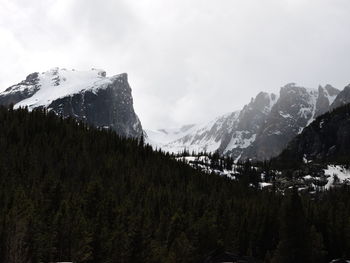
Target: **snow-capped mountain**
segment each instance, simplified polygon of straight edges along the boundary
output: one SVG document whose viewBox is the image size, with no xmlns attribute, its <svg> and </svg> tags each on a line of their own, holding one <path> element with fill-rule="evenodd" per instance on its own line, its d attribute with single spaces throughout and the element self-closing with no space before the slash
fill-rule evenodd
<svg viewBox="0 0 350 263">
<path fill-rule="evenodd" d="M 197 152 L 204 151 L 209 152 L 213 152 L 217 150 L 220 146 L 225 137 L 225 134 L 230 131 L 235 125 L 238 116 L 238 112 L 234 112 L 219 117 L 211 122 L 195 126 L 191 129 L 192 132 L 177 140 L 169 143 L 163 146 L 164 149 L 168 151 L 181 152 L 184 148 L 190 152 L 194 151 Z"/>
<path fill-rule="evenodd" d="M 339 94 L 339 91 L 329 85 L 325 87 L 319 87 L 318 90 L 314 89 L 307 89 L 292 83 L 281 88 L 279 98 L 275 105 L 272 108 L 264 124 L 257 134 L 256 139 L 248 149 L 242 153 L 242 157 L 245 159 L 249 158 L 261 160 L 268 159 L 278 155 L 286 147 L 287 143 L 297 135 L 301 133 L 303 129 L 311 123 L 320 114 L 328 111 L 335 98 L 335 94 Z"/>
<path fill-rule="evenodd" d="M 243 149 L 247 148 L 255 139 L 256 134 L 265 120 L 271 110 L 272 106 L 276 103 L 277 97 L 275 94 L 270 94 L 261 92 L 247 105 L 240 111 L 229 113 L 219 117 L 208 123 L 204 123 L 199 125 L 191 125 L 190 129 L 186 130 L 182 136 L 172 140 L 163 139 L 160 143 L 159 137 L 155 136 L 154 132 L 147 132 L 150 143 L 166 151 L 173 152 L 180 152 L 185 149 L 191 152 L 213 152 L 218 150 L 223 153 L 234 150 L 238 153 L 237 156 L 239 156 Z"/>
<path fill-rule="evenodd" d="M 243 108 L 239 113 L 236 125 L 230 132 L 226 134 L 226 138 L 221 146 L 220 145 L 219 152 L 230 155 L 236 159 L 236 160 L 240 159 L 242 155 L 255 141 L 259 132 L 265 124 L 271 110 L 278 100 L 278 95 L 266 93 L 261 91 L 250 103 L 243 107 Z"/>
<path fill-rule="evenodd" d="M 192 126 L 183 137 L 167 141 L 164 138 L 162 143 L 157 143 L 157 138 L 152 136 L 155 134 L 148 134 L 150 142 L 156 145 L 166 151 L 173 152 L 180 152 L 184 150 L 199 152 L 210 152 L 219 151 L 220 153 L 229 155 L 237 160 L 242 159 L 256 159 L 261 160 L 268 159 L 279 154 L 291 139 L 297 135 L 318 116 L 329 110 L 340 91 L 332 87 L 331 85 L 321 86 L 317 89 L 308 89 L 292 83 L 286 85 L 280 89 L 279 95 L 271 94 L 264 92 L 260 93 L 239 111 L 227 114 L 216 119 L 206 124 Z"/>
<path fill-rule="evenodd" d="M 197 125 L 193 124 L 189 124 L 183 126 L 179 128 L 170 128 L 154 130 L 147 129 L 145 131 L 147 135 L 146 139 L 148 143 L 153 145 L 157 147 L 160 147 L 166 144 L 181 138 L 190 133 L 196 130 Z"/>
<path fill-rule="evenodd" d="M 123 136 L 140 137 L 143 133 L 142 127 L 133 107 L 133 100 L 128 80 L 127 74 L 123 74 L 107 77 L 105 71 L 101 70 L 93 69 L 89 71 L 80 71 L 55 68 L 48 71 L 41 73 L 36 72 L 29 75 L 21 82 L 10 87 L 0 94 L 0 105 L 8 105 L 13 104 L 15 108 L 26 107 L 30 110 L 37 108 L 45 108 L 58 114 L 65 117 L 71 116 L 98 127 L 111 128 Z"/>
</svg>

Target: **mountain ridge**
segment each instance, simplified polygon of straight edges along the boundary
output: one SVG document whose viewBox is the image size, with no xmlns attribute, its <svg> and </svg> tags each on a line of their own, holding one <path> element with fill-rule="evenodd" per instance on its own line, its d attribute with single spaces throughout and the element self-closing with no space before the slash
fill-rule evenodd
<svg viewBox="0 0 350 263">
<path fill-rule="evenodd" d="M 279 154 L 287 144 L 291 140 L 316 119 L 316 117 L 330 110 L 337 101 L 338 95 L 343 97 L 350 102 L 350 95 L 344 94 L 346 88 L 342 92 L 328 84 L 324 86 L 320 86 L 316 89 L 311 89 L 300 86 L 294 83 L 289 83 L 281 88 L 278 95 L 271 93 L 261 92 L 239 111 L 226 114 L 211 121 L 204 125 L 198 126 L 182 137 L 164 144 L 155 144 L 156 138 L 149 138 L 150 143 L 159 147 L 166 151 L 178 153 L 184 150 L 199 152 L 217 152 L 233 157 L 236 161 L 249 159 L 260 160 L 269 159 Z"/>
</svg>

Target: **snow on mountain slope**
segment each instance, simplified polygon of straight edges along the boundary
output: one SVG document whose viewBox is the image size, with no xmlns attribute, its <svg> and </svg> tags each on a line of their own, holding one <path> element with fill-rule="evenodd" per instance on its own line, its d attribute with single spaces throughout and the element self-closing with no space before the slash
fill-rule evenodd
<svg viewBox="0 0 350 263">
<path fill-rule="evenodd" d="M 208 123 L 205 123 L 193 126 L 188 130 L 186 131 L 186 135 L 167 143 L 163 144 L 161 147 L 163 150 L 176 153 L 181 152 L 186 149 L 191 152 L 193 151 L 198 152 L 213 152 L 217 150 L 221 144 L 223 138 L 225 133 L 233 128 L 237 119 L 239 112 L 234 112 L 232 113 L 226 114 L 215 119 Z"/>
<path fill-rule="evenodd" d="M 198 125 L 192 124 L 188 124 L 190 125 L 185 125 L 179 128 L 171 128 L 154 130 L 146 129 L 145 131 L 146 137 L 145 139 L 146 143 L 150 144 L 151 145 L 155 148 L 161 148 L 165 145 L 181 138 L 194 131 Z"/>
<path fill-rule="evenodd" d="M 77 71 L 55 68 L 53 69 L 38 75 L 38 80 L 35 86 L 40 87 L 38 91 L 34 93 L 34 95 L 14 105 L 14 108 L 24 107 L 27 106 L 31 109 L 41 106 L 47 106 L 56 99 L 78 93 L 84 90 L 94 90 L 105 87 L 112 83 L 112 79 L 106 77 L 106 72 L 101 70 L 93 69 L 89 71 Z"/>
<path fill-rule="evenodd" d="M 196 125 L 194 124 L 188 124 L 190 125 L 185 125 L 179 128 L 172 128 L 153 130 L 149 130 L 151 129 L 145 130 L 145 131 L 147 135 L 148 139 L 153 140 L 153 141 L 161 144 L 165 144 L 181 138 L 191 132 Z"/>
<path fill-rule="evenodd" d="M 253 144 L 257 136 L 259 131 L 264 124 L 271 110 L 277 101 L 278 98 L 277 95 L 263 92 L 260 92 L 254 99 L 240 111 L 238 118 L 236 127 L 231 132 L 227 133 L 225 143 L 221 145 L 220 152 L 231 155 L 233 157 L 238 160 L 245 150 L 247 148 Z"/>
<path fill-rule="evenodd" d="M 102 70 L 92 69 L 89 71 L 80 71 L 55 68 L 42 73 L 33 73 L 28 75 L 26 79 L 19 83 L 10 87 L 0 94 L 0 105 L 7 105 L 14 104 L 14 108 L 26 107 L 30 110 L 37 108 L 45 108 L 61 116 L 65 117 L 70 116 L 98 127 L 111 128 L 121 135 L 129 137 L 140 137 L 143 133 L 141 123 L 134 111 L 133 104 L 133 100 L 127 74 L 125 73 L 109 77 L 106 76 L 106 72 Z"/>
</svg>

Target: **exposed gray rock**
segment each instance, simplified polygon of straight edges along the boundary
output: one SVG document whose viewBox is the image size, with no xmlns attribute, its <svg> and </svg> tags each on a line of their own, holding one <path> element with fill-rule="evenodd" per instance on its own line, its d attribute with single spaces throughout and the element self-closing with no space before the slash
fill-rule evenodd
<svg viewBox="0 0 350 263">
<path fill-rule="evenodd" d="M 345 87 L 343 91 L 340 92 L 332 104 L 330 108 L 330 109 L 334 109 L 336 108 L 344 105 L 350 103 L 350 85 L 349 85 Z"/>
<path fill-rule="evenodd" d="M 318 96 L 316 104 L 316 110 L 315 115 L 318 116 L 322 115 L 330 109 L 330 105 L 331 105 L 336 97 L 340 92 L 339 90 L 335 88 L 328 84 L 325 87 L 319 86 L 318 91 Z"/>
<path fill-rule="evenodd" d="M 261 129 L 265 124 L 270 113 L 271 109 L 277 100 L 277 96 L 274 94 L 269 94 L 264 92 L 260 92 L 255 99 L 252 99 L 250 103 L 243 108 L 239 115 L 237 122 L 236 127 L 226 134 L 227 140 L 228 143 L 224 144 L 225 140 L 220 146 L 220 151 L 225 154 L 231 155 L 233 158 L 238 159 L 245 153 L 246 149 L 250 147 L 255 141 L 257 135 Z"/>
<path fill-rule="evenodd" d="M 280 92 L 280 96 L 277 102 L 273 107 L 265 123 L 258 133 L 255 142 L 243 153 L 242 158 L 245 159 L 254 159 L 261 160 L 268 159 L 277 155 L 282 151 L 289 141 L 302 131 L 316 116 L 316 103 L 318 96 L 317 90 L 309 90 L 303 87 L 299 87 L 292 83 L 281 88 Z"/>
<path fill-rule="evenodd" d="M 39 90 L 39 74 L 40 73 L 36 72 L 27 76 L 26 79 L 21 82 L 6 89 L 4 92 L 0 93 L 0 105 L 10 106 L 12 103 L 13 105 L 31 96 L 36 92 Z"/>
</svg>

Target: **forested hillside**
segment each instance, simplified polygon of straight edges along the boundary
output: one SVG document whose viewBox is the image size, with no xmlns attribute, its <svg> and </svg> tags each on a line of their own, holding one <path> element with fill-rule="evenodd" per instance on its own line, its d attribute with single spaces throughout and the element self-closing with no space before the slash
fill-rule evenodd
<svg viewBox="0 0 350 263">
<path fill-rule="evenodd" d="M 305 128 L 303 132 L 292 140 L 287 147 L 275 161 L 279 166 L 286 164 L 291 167 L 296 167 L 304 162 L 311 161 L 321 163 L 350 164 L 350 104 L 345 105 L 326 113 L 319 117 L 307 127 Z"/>
<path fill-rule="evenodd" d="M 36 110 L 30 113 L 24 109 L 15 110 L 0 108 L 0 262 L 50 262 L 63 261 L 88 262 L 201 262 L 213 251 L 230 251 L 239 255 L 248 255 L 261 262 L 326 262 L 330 259 L 350 256 L 350 190 L 346 187 L 322 193 L 300 195 L 292 190 L 283 195 L 270 191 L 263 191 L 250 187 L 246 179 L 235 181 L 213 174 L 200 173 L 184 163 L 176 161 L 161 152 L 155 152 L 141 141 L 120 138 L 115 132 L 93 128 L 69 118 L 63 120 L 52 113 Z"/>
</svg>

